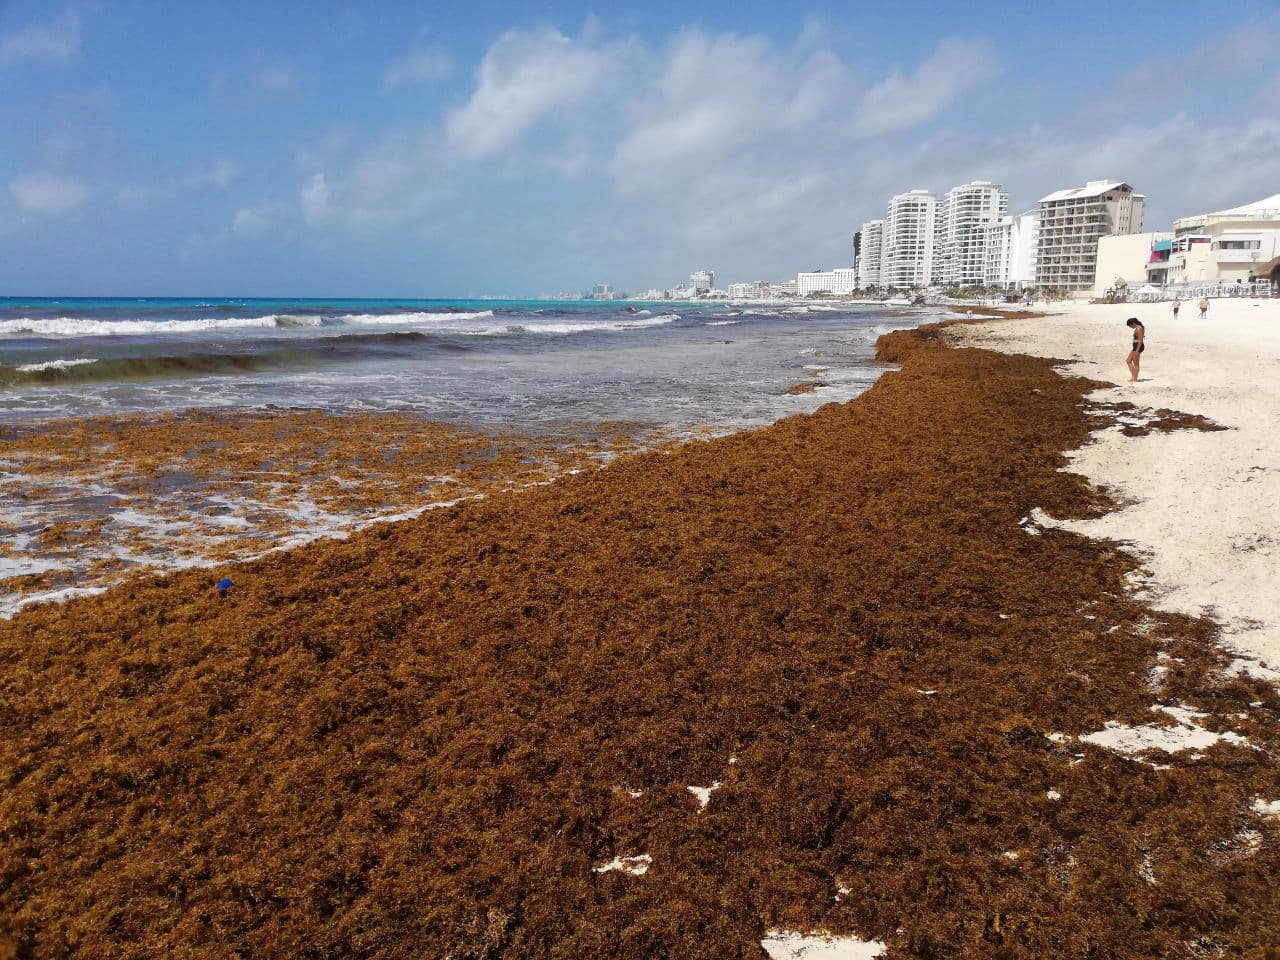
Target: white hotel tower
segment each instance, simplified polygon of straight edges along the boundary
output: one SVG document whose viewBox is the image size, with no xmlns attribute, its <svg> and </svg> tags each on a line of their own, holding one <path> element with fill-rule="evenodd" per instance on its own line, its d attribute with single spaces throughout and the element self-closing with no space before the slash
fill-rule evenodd
<svg viewBox="0 0 1280 960">
<path fill-rule="evenodd" d="M 880 284 L 899 288 L 906 288 L 929 285 L 932 281 L 937 210 L 937 201 L 933 194 L 924 189 L 916 189 L 895 196 L 889 201 L 887 218 L 885 222 Z"/>
<path fill-rule="evenodd" d="M 1000 185 L 987 181 L 974 181 L 950 189 L 943 200 L 938 223 L 938 235 L 935 240 L 936 252 L 933 281 L 949 288 L 984 284 L 987 265 L 987 228 L 998 223 L 1007 214 L 1008 196 Z"/>
<path fill-rule="evenodd" d="M 857 267 L 857 283 L 859 288 L 864 289 L 880 285 L 882 281 L 882 262 L 885 221 L 881 218 L 864 223 L 861 228 L 861 244 Z"/>
</svg>

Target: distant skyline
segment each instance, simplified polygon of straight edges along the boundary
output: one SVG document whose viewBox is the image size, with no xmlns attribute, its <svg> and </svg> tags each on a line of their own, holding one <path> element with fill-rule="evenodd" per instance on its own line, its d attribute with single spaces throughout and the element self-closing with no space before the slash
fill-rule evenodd
<svg viewBox="0 0 1280 960">
<path fill-rule="evenodd" d="M 376 11 L 344 3 L 4 2 L 0 2 L 0 296 L 284 296 L 457 297 L 583 290 L 600 280 L 630 291 L 672 286 L 699 268 L 715 269 L 719 285 L 848 264 L 851 232 L 883 211 L 888 196 L 919 186 L 938 192 L 976 178 L 1004 183 L 1015 214 L 1052 190 L 1102 178 L 1123 178 L 1147 196 L 1146 229 L 1166 229 L 1174 218 L 1256 200 L 1279 191 L 1280 11 L 1269 0 L 1238 0 L 1226 16 L 1197 2 L 1028 5 L 1024 0 L 967 6 L 906 0 L 888 5 L 814 6 L 798 17 L 761 1 L 595 7 L 581 3 L 381 4 Z"/>
</svg>

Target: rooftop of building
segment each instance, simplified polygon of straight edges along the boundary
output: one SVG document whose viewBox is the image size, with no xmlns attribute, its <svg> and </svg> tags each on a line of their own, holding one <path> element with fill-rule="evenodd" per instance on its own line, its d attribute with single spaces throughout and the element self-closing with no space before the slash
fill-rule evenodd
<svg viewBox="0 0 1280 960">
<path fill-rule="evenodd" d="M 1181 218 L 1175 221 L 1175 226 L 1185 222 L 1193 222 L 1211 219 L 1243 219 L 1266 220 L 1280 220 L 1280 192 L 1261 200 L 1229 209 Z"/>
<path fill-rule="evenodd" d="M 1084 186 L 1056 191 L 1042 198 L 1039 202 L 1044 203 L 1055 202 L 1070 199 L 1084 199 L 1102 195 L 1120 187 L 1125 187 L 1129 186 L 1126 181 L 1114 180 L 1097 180 L 1087 182 Z M 1145 199 L 1141 194 L 1134 193 L 1133 197 Z"/>
</svg>

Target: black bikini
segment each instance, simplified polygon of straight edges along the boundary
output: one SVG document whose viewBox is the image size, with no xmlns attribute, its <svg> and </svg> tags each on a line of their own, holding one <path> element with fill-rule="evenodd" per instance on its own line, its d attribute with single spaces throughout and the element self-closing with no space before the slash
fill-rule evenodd
<svg viewBox="0 0 1280 960">
<path fill-rule="evenodd" d="M 1145 343 L 1139 341 L 1135 328 L 1135 330 L 1132 349 L 1137 351 L 1141 354 L 1145 349 Z M 1145 334 L 1145 326 L 1142 327 Z"/>
</svg>

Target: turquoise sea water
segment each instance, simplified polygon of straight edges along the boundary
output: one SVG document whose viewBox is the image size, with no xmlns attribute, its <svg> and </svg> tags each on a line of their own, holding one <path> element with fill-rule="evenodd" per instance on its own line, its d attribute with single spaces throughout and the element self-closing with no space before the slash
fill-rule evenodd
<svg viewBox="0 0 1280 960">
<path fill-rule="evenodd" d="M 673 302 L 505 301 L 380 299 L 261 299 L 194 297 L 121 299 L 0 298 L 0 416 L 9 420 L 186 408 L 320 408 L 332 410 L 412 410 L 430 418 L 465 424 L 537 425 L 629 420 L 677 431 L 695 426 L 752 426 L 858 393 L 879 373 L 867 364 L 875 338 L 889 328 L 918 324 L 920 316 L 876 307 L 826 304 L 782 305 Z M 784 390 L 799 380 L 819 380 L 828 385 L 810 396 L 789 397 Z"/>
</svg>

